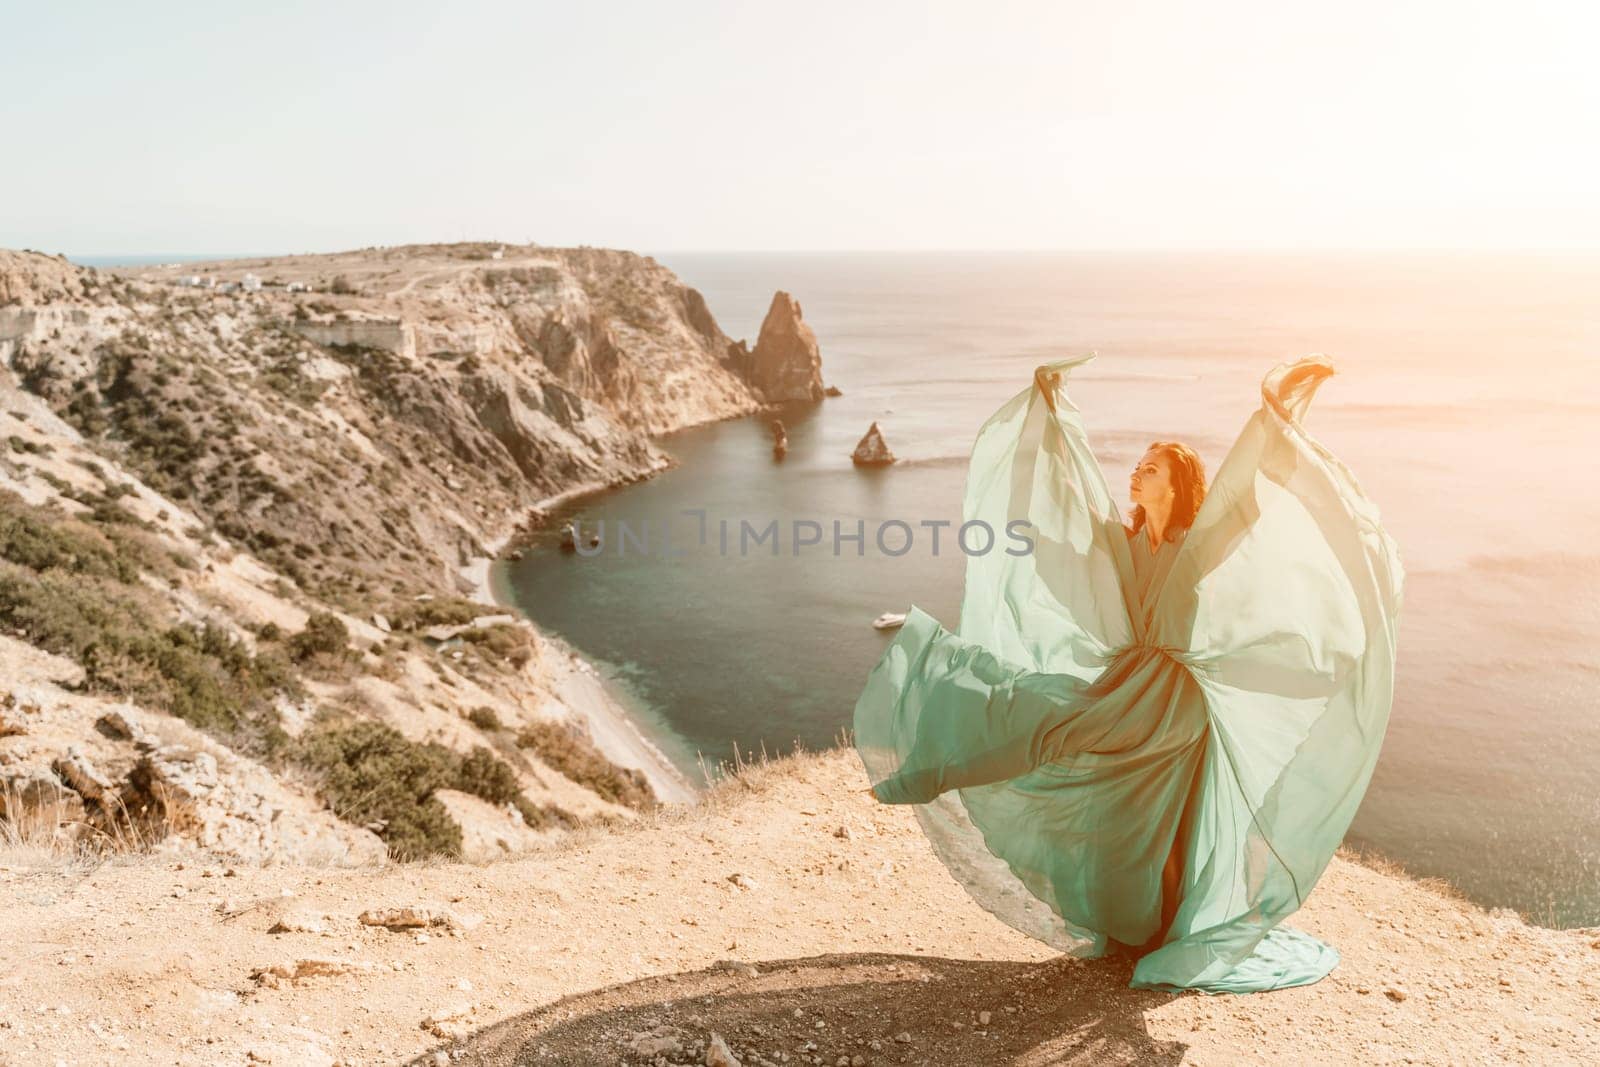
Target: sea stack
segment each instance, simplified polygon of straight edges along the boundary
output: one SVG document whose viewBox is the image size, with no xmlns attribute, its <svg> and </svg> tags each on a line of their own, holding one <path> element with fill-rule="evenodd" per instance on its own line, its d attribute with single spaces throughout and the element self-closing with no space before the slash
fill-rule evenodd
<svg viewBox="0 0 1600 1067">
<path fill-rule="evenodd" d="M 748 381 L 770 402 L 820 401 L 825 393 L 822 381 L 820 350 L 814 333 L 803 320 L 800 304 L 787 292 L 777 291 L 760 330 L 756 345 L 749 357 Z"/>
<path fill-rule="evenodd" d="M 889 448 L 876 421 L 874 421 L 859 442 L 852 454 L 852 462 L 859 466 L 886 466 L 895 462 L 895 458 Z"/>
</svg>

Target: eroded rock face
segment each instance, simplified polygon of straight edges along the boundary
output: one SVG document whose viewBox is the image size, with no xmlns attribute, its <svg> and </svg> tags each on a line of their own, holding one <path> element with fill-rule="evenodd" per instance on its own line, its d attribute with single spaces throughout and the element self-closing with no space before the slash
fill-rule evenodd
<svg viewBox="0 0 1600 1067">
<path fill-rule="evenodd" d="M 801 401 L 820 401 L 824 394 L 821 372 L 821 354 L 815 334 L 804 321 L 800 304 L 787 292 L 779 291 L 774 296 L 750 359 L 749 376 L 752 385 L 770 402 Z"/>
<path fill-rule="evenodd" d="M 894 463 L 895 459 L 884 438 L 877 422 L 874 421 L 859 442 L 852 454 L 852 460 L 857 466 L 882 466 Z"/>
<path fill-rule="evenodd" d="M 58 299 L 80 298 L 84 296 L 84 272 L 61 256 L 51 256 L 36 252 L 0 250 L 0 307 L 44 303 Z"/>
<path fill-rule="evenodd" d="M 362 864 L 383 862 L 388 852 L 375 834 L 342 822 L 311 799 L 287 791 L 263 766 L 235 753 L 174 718 L 41 685 L 34 689 L 27 733 L 10 738 L 0 753 L 0 816 L 19 826 L 35 826 L 39 833 L 161 847 L 177 851 L 200 850 L 249 862 L 287 861 Z"/>
</svg>

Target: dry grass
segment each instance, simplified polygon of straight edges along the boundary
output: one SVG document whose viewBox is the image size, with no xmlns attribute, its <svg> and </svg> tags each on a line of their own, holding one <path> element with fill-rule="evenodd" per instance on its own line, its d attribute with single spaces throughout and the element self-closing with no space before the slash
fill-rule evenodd
<svg viewBox="0 0 1600 1067">
<path fill-rule="evenodd" d="M 1373 871 L 1386 877 L 1410 883 L 1453 903 L 1476 908 L 1476 904 L 1458 888 L 1444 879 L 1436 877 L 1420 877 L 1411 873 L 1401 864 L 1372 850 L 1346 844 L 1340 846 L 1336 853 L 1337 858 Z"/>
<path fill-rule="evenodd" d="M 25 797 L 8 783 L 0 787 L 0 854 L 8 865 L 57 868 L 92 867 L 110 856 L 148 853 L 168 835 L 166 823 L 142 823 L 121 807 L 93 821 L 82 818 L 83 806 L 68 789 L 58 786 L 50 797 Z"/>
<path fill-rule="evenodd" d="M 627 820 L 590 820 L 560 836 L 517 855 L 489 858 L 475 865 L 486 866 L 513 863 L 530 855 L 553 855 L 582 850 L 619 835 L 644 834 L 661 828 L 690 826 L 709 817 L 732 811 L 753 796 L 765 793 L 781 782 L 810 778 L 818 764 L 833 757 L 849 743 L 841 736 L 834 747 L 813 752 L 797 745 L 795 752 L 774 758 L 763 749 L 751 757 L 736 750 L 734 759 L 708 768 L 703 759 L 701 765 L 712 784 L 700 793 L 695 804 L 661 804 Z M 463 862 L 436 857 L 408 862 L 408 866 L 435 867 Z"/>
</svg>

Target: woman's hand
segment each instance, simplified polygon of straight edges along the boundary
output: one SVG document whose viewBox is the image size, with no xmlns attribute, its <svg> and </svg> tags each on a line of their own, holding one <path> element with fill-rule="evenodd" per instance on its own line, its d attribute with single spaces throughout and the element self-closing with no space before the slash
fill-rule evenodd
<svg viewBox="0 0 1600 1067">
<path fill-rule="evenodd" d="M 1061 371 L 1048 371 L 1047 365 L 1040 365 L 1035 372 L 1035 383 L 1043 395 L 1049 408 L 1052 412 L 1056 412 L 1055 395 L 1061 381 Z"/>
</svg>

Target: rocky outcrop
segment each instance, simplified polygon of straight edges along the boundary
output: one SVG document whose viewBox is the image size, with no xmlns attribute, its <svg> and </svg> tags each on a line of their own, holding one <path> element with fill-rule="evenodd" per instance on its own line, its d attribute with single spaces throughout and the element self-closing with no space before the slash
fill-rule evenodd
<svg viewBox="0 0 1600 1067">
<path fill-rule="evenodd" d="M 95 285 L 85 286 L 85 272 L 73 265 L 63 256 L 51 256 L 29 251 L 20 252 L 0 249 L 0 309 L 9 305 L 37 305 L 59 300 L 83 299 Z M 92 279 L 93 271 L 87 275 Z"/>
<path fill-rule="evenodd" d="M 876 421 L 874 421 L 858 443 L 852 454 L 852 462 L 859 466 L 886 466 L 895 462 L 895 458 L 889 448 Z"/>
<path fill-rule="evenodd" d="M 775 294 L 761 328 L 755 348 L 750 354 L 748 375 L 751 383 L 769 402 L 820 401 L 824 394 L 821 373 L 821 355 L 815 334 L 804 321 L 799 302 L 786 292 L 780 291 Z"/>
<path fill-rule="evenodd" d="M 773 453 L 775 458 L 781 459 L 786 455 L 788 448 L 788 440 L 785 426 L 781 420 L 775 418 L 770 421 L 769 427 L 773 440 Z"/>
<path fill-rule="evenodd" d="M 315 801 L 286 790 L 266 768 L 235 753 L 171 717 L 151 714 L 126 703 L 109 703 L 63 690 L 47 682 L 8 692 L 6 699 L 26 726 L 26 735 L 9 739 L 0 757 L 0 816 L 27 837 L 61 837 L 91 845 L 111 841 L 172 851 L 199 851 L 248 862 L 281 861 L 360 864 L 383 861 L 385 845 L 371 832 L 342 822 Z M 0 661 L 11 661 L 16 642 L 0 637 Z"/>
<path fill-rule="evenodd" d="M 381 317 L 379 318 L 337 321 L 295 321 L 292 326 L 295 333 L 320 346 L 367 348 L 380 350 L 408 359 L 416 355 L 417 343 L 413 326 L 397 318 Z"/>
</svg>

